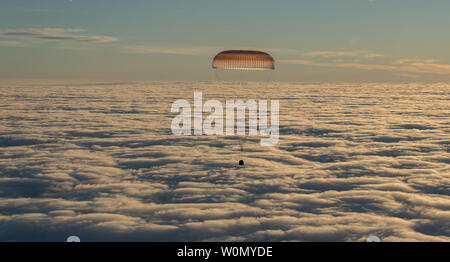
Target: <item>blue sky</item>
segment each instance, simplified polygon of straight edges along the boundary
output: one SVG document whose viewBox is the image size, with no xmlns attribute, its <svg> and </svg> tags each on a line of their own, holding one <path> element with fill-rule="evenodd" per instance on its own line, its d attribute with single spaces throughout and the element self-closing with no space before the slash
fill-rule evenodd
<svg viewBox="0 0 450 262">
<path fill-rule="evenodd" d="M 450 81 L 450 20 L 449 16 L 450 2 L 442 0 L 424 1 L 417 0 L 401 1 L 386 0 L 252 1 L 161 1 L 75 0 L 69 1 L 57 0 L 2 0 L 0 6 L 0 78 L 83 78 L 114 79 L 181 79 L 202 80 L 211 78 L 210 60 L 216 52 L 226 49 L 255 49 L 270 52 L 278 62 L 274 78 L 281 81 L 434 81 Z"/>
</svg>

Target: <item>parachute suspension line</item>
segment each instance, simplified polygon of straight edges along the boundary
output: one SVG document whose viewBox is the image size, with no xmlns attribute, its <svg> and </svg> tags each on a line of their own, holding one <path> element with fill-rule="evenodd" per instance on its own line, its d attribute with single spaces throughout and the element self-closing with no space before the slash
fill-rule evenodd
<svg viewBox="0 0 450 262">
<path fill-rule="evenodd" d="M 239 119 L 236 118 L 236 132 L 237 140 L 239 147 L 239 165 L 243 165 L 244 164 L 243 160 L 244 154 L 244 140 L 246 133 L 246 123 L 244 123 L 244 133 L 243 135 L 239 135 L 238 132 L 238 123 Z M 244 81 L 240 80 L 236 83 L 239 89 L 242 90 L 243 86 L 243 82 Z M 245 116 L 246 112 L 244 112 L 244 122 L 246 118 Z M 244 65 L 245 67 L 248 65 Z"/>
<path fill-rule="evenodd" d="M 213 70 L 215 74 L 216 79 L 217 81 L 221 81 L 221 80 L 218 74 L 216 69 L 213 69 Z"/>
<path fill-rule="evenodd" d="M 266 84 L 270 82 L 272 79 L 273 73 L 272 69 L 269 73 L 268 79 L 266 80 Z"/>
<path fill-rule="evenodd" d="M 238 147 L 239 165 L 242 166 L 244 165 L 244 161 L 245 153 L 244 155 L 246 137 L 247 133 L 247 123 L 245 121 L 244 125 L 244 134 L 242 135 L 238 134 L 238 123 L 239 119 L 235 118 L 236 123 L 235 127 L 236 127 L 235 133 L 237 139 L 236 140 Z M 242 80 L 236 81 L 238 82 L 233 83 L 239 90 L 243 90 L 244 86 L 244 81 Z M 245 118 L 244 121 L 248 119 L 246 113 L 247 115 L 247 110 L 245 110 L 244 114 Z"/>
<path fill-rule="evenodd" d="M 272 79 L 273 71 L 270 71 L 268 77 L 266 81 L 265 80 L 264 90 L 266 90 L 268 86 Z M 266 93 L 266 101 L 270 101 L 269 97 L 267 97 L 268 94 Z"/>
<path fill-rule="evenodd" d="M 237 135 L 238 136 L 239 148 L 239 165 L 244 165 L 244 159 L 243 161 L 244 155 L 244 151 L 245 137 L 245 133 L 243 136 Z"/>
<path fill-rule="evenodd" d="M 260 87 L 266 87 L 267 82 L 271 80 L 272 76 L 272 72 L 275 68 L 275 61 L 272 56 L 264 52 L 252 50 L 227 50 L 219 53 L 213 58 L 212 65 L 217 80 L 221 81 L 218 70 L 240 70 L 247 71 L 245 70 L 256 71 L 270 71 L 268 75 L 262 74 L 264 83 L 259 82 L 255 88 L 261 88 L 266 94 L 262 94 L 260 98 L 266 97 L 268 102 L 266 89 Z M 246 141 L 247 129 L 247 123 L 244 123 L 245 131 L 243 135 L 239 135 L 237 132 L 238 123 L 238 119 L 236 119 L 236 124 L 235 135 L 236 141 L 239 145 L 239 165 L 244 165 L 244 160 L 242 159 L 245 148 L 244 147 Z M 232 84 L 236 86 L 240 90 L 244 89 L 244 84 L 240 81 L 233 81 Z M 250 111 L 249 113 L 249 118 L 246 114 L 245 121 L 250 118 Z M 248 131 L 250 133 L 250 126 Z"/>
</svg>

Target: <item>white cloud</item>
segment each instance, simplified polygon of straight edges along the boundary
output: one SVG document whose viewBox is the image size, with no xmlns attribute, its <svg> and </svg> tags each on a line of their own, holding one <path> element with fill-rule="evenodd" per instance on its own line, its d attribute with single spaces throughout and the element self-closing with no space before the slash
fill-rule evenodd
<svg viewBox="0 0 450 262">
<path fill-rule="evenodd" d="M 329 61 L 331 62 L 320 62 L 311 60 L 299 59 L 283 59 L 278 62 L 284 63 L 305 65 L 321 67 L 329 67 L 348 68 L 362 70 L 374 70 L 394 72 L 403 72 L 414 73 L 427 74 L 446 75 L 450 74 L 450 64 L 443 64 L 435 63 L 434 60 L 422 60 L 424 61 L 409 59 L 405 59 L 397 60 L 391 64 L 376 64 L 372 63 L 348 62 L 341 61 L 337 62 Z"/>
<path fill-rule="evenodd" d="M 137 54 L 162 54 L 183 55 L 204 55 L 213 53 L 217 48 L 207 47 L 176 47 L 158 46 L 138 45 L 133 46 L 126 46 L 125 49 L 126 52 Z"/>
<path fill-rule="evenodd" d="M 221 51 L 226 50 L 234 49 L 239 50 L 259 50 L 268 52 L 274 55 L 278 55 L 295 54 L 299 52 L 293 49 L 273 48 L 247 47 L 243 46 L 234 47 L 214 46 L 185 46 L 163 45 L 129 45 L 123 47 L 124 51 L 128 53 L 141 54 L 160 54 L 183 55 L 191 55 L 196 56 L 200 55 L 205 56 L 212 56 L 216 54 Z"/>
<path fill-rule="evenodd" d="M 262 94 L 260 85 L 226 86 L 208 83 L 182 82 L 120 83 L 58 83 L 1 83 L 2 127 L 0 135 L 0 240 L 21 241 L 63 241 L 70 235 L 80 236 L 83 241 L 181 241 L 227 240 L 232 241 L 364 241 L 370 235 L 377 235 L 384 241 L 449 241 L 450 182 L 447 119 L 441 116 L 449 107 L 445 95 L 450 86 L 446 84 L 364 84 L 352 85 L 273 83 Z M 241 154 L 238 140 L 227 137 L 179 137 L 170 134 L 170 103 L 180 98 L 192 99 L 193 91 L 201 89 L 206 97 L 220 100 L 235 98 L 237 94 L 255 99 L 280 99 L 280 142 L 277 147 L 260 147 L 258 138 L 249 138 Z M 242 169 L 236 163 L 242 158 L 246 164 Z"/>
<path fill-rule="evenodd" d="M 24 29 L 12 29 L 0 30 L 0 37 L 3 37 L 11 39 L 17 39 L 16 42 L 20 39 L 25 40 L 36 40 L 48 42 L 59 42 L 63 41 L 74 42 L 97 43 L 105 43 L 114 42 L 118 41 L 118 38 L 110 36 L 98 35 L 92 35 L 78 34 L 85 31 L 84 29 L 76 29 L 54 28 L 26 28 Z"/>
<path fill-rule="evenodd" d="M 0 47 L 23 47 L 24 45 L 24 44 L 18 41 L 12 41 L 0 40 Z"/>
<path fill-rule="evenodd" d="M 366 58 L 370 58 L 383 57 L 384 55 L 379 53 L 375 53 L 362 51 L 311 51 L 313 52 L 308 52 L 302 53 L 302 56 L 309 57 L 321 57 L 325 58 L 344 57 L 353 57 Z"/>
</svg>

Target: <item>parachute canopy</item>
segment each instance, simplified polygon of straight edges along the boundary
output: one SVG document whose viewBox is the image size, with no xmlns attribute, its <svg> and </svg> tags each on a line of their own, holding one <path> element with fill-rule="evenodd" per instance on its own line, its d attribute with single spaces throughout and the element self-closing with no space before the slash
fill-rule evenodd
<svg viewBox="0 0 450 262">
<path fill-rule="evenodd" d="M 212 69 L 224 69 L 247 70 L 275 70 L 275 62 L 272 56 L 264 52 L 259 51 L 247 50 L 227 50 L 219 53 L 215 56 L 212 62 Z"/>
</svg>

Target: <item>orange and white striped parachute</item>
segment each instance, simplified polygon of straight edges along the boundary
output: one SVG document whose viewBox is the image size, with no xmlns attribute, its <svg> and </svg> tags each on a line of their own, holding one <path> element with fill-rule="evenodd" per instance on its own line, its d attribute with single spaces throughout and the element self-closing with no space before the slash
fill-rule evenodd
<svg viewBox="0 0 450 262">
<path fill-rule="evenodd" d="M 215 56 L 212 62 L 212 69 L 224 69 L 247 70 L 275 70 L 275 62 L 272 56 L 264 52 L 259 51 L 247 50 L 227 50 L 219 53 Z"/>
</svg>

